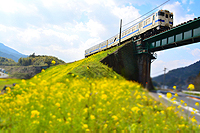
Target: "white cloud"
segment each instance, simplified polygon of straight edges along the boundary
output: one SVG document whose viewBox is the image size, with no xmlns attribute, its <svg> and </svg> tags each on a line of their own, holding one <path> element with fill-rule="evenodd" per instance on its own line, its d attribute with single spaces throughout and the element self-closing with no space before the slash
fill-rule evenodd
<svg viewBox="0 0 200 133">
<path fill-rule="evenodd" d="M 87 29 L 90 33 L 90 36 L 93 37 L 98 37 L 106 31 L 106 30 L 103 25 L 91 19 L 90 18 L 89 22 L 86 23 Z"/>
<path fill-rule="evenodd" d="M 81 45 L 83 48 L 85 50 L 93 46 L 95 45 L 93 44 L 97 44 L 103 41 L 104 40 L 102 40 L 99 38 L 91 38 L 89 39 L 85 42 L 81 44 L 83 45 Z"/>
<path fill-rule="evenodd" d="M 192 0 L 190 0 L 189 4 L 194 4 L 194 1 Z"/>
<path fill-rule="evenodd" d="M 139 17 L 140 17 L 139 10 L 132 6 L 128 6 L 118 7 L 117 6 L 113 8 L 112 13 L 120 19 L 122 19 L 124 24 L 125 24 Z"/>
<path fill-rule="evenodd" d="M 186 52 L 194 57 L 194 59 L 198 60 L 199 58 L 200 60 L 200 49 L 198 48 L 196 48 L 192 49 L 187 46 L 182 46 L 184 47 L 179 47 L 179 49 L 186 51 L 188 51 Z M 197 43 L 196 45 L 198 45 Z"/>
<path fill-rule="evenodd" d="M 85 0 L 85 2 L 89 5 L 99 4 L 101 1 L 99 0 Z"/>
<path fill-rule="evenodd" d="M 33 41 L 33 38 L 36 42 L 36 40 L 40 39 L 41 30 L 39 29 L 31 29 L 29 28 L 24 31 L 21 31 L 17 34 L 18 38 L 26 43 L 28 42 Z"/>
<path fill-rule="evenodd" d="M 17 0 L 3 0 L 5 1 L 1 1 L 0 7 L 0 11 L 7 12 L 5 13 L 10 13 L 23 12 L 25 14 L 33 13 L 38 11 L 37 7 L 33 5 L 29 4 L 24 5 L 24 4 L 21 3 L 16 1 Z"/>
<path fill-rule="evenodd" d="M 165 50 L 157 52 L 156 51 L 157 56 L 163 55 L 165 52 Z"/>
<path fill-rule="evenodd" d="M 53 30 L 54 29 L 45 29 L 40 32 L 42 33 L 46 36 L 52 37 L 53 36 L 63 40 L 66 41 L 70 42 L 79 38 L 78 37 L 77 35 L 68 35 L 68 34 Z"/>
<path fill-rule="evenodd" d="M 182 3 L 185 4 L 187 3 L 187 0 L 182 0 Z"/>
<path fill-rule="evenodd" d="M 200 49 L 197 48 L 193 50 L 192 49 L 191 53 L 194 57 L 200 59 Z"/>
</svg>

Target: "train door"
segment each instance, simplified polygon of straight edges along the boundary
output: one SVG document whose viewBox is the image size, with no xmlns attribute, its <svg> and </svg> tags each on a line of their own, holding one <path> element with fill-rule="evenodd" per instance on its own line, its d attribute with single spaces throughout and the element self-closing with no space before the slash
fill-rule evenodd
<svg viewBox="0 0 200 133">
<path fill-rule="evenodd" d="M 108 39 L 106 42 L 106 48 L 108 48 Z"/>
<path fill-rule="evenodd" d="M 141 34 L 143 29 L 142 26 L 142 22 L 143 22 L 142 20 L 139 24 L 139 34 Z"/>
<path fill-rule="evenodd" d="M 168 26 L 169 28 L 169 16 L 170 18 L 169 13 L 165 13 L 165 26 Z"/>
</svg>

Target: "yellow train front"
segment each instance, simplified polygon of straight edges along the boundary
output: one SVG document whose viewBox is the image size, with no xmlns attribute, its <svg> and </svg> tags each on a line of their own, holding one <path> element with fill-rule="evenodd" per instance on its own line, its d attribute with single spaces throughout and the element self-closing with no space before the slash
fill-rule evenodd
<svg viewBox="0 0 200 133">
<path fill-rule="evenodd" d="M 169 10 L 158 10 L 158 11 L 154 13 L 142 20 L 128 28 L 123 31 L 122 30 L 121 38 L 121 42 L 123 42 L 133 37 L 140 38 L 141 36 L 144 38 L 148 38 L 148 37 L 159 33 L 162 31 L 167 30 L 173 27 L 173 13 L 168 11 Z M 87 57 L 91 55 L 100 51 L 105 50 L 112 47 L 117 46 L 119 42 L 119 34 L 117 34 L 109 39 L 86 50 L 85 51 L 85 57 Z"/>
</svg>

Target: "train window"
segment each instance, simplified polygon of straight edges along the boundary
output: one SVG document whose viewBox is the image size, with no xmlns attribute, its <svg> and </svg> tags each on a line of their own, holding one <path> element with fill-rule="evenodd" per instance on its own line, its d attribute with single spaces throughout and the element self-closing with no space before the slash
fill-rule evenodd
<svg viewBox="0 0 200 133">
<path fill-rule="evenodd" d="M 138 25 L 137 24 L 136 29 L 138 29 Z"/>
<path fill-rule="evenodd" d="M 155 20 L 155 16 L 153 14 L 153 20 Z"/>
<path fill-rule="evenodd" d="M 156 15 L 157 17 L 157 12 Z"/>
<path fill-rule="evenodd" d="M 166 14 L 166 18 L 168 18 L 168 14 Z"/>
<path fill-rule="evenodd" d="M 144 20 L 144 24 L 145 26 L 145 22 Z"/>
<path fill-rule="evenodd" d="M 173 19 L 173 15 L 170 15 L 170 18 Z"/>
<path fill-rule="evenodd" d="M 164 16 L 164 13 L 162 12 L 158 12 L 158 15 L 163 16 Z"/>
</svg>

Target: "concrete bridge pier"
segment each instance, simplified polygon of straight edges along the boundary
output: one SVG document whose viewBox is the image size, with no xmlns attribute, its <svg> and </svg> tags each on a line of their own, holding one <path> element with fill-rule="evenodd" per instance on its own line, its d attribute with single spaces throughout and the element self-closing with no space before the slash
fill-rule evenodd
<svg viewBox="0 0 200 133">
<path fill-rule="evenodd" d="M 150 70 L 152 55 L 148 53 L 144 53 L 138 54 L 134 44 L 132 40 L 129 41 L 125 43 L 123 47 L 119 48 L 116 52 L 113 53 L 108 55 L 108 56 L 101 60 L 102 63 L 107 65 L 112 68 L 115 71 L 126 78 L 126 79 L 131 80 L 138 82 L 143 85 L 143 87 L 147 88 L 148 90 L 152 90 L 153 88 L 153 87 L 150 76 Z"/>
<path fill-rule="evenodd" d="M 138 82 L 142 84 L 143 86 L 144 87 L 148 89 L 148 90 L 152 90 L 154 88 L 151 80 L 150 74 L 151 66 L 151 62 L 152 58 L 154 58 L 151 54 L 147 53 L 140 53 L 142 54 L 138 54 L 137 57 L 138 73 Z"/>
</svg>

